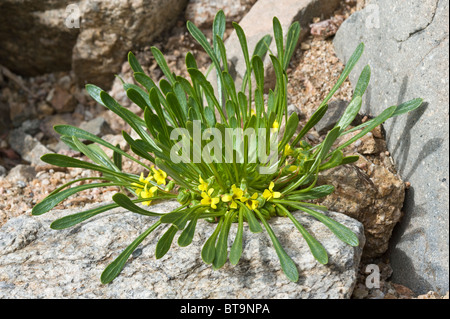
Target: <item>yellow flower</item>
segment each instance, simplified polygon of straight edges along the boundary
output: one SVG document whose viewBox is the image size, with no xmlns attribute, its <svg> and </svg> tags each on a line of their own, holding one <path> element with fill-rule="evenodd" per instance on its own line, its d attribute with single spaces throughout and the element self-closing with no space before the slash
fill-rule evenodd
<svg viewBox="0 0 450 319">
<path fill-rule="evenodd" d="M 154 186 L 149 189 L 147 189 L 148 184 L 146 184 L 144 188 L 140 193 L 140 197 L 145 199 L 153 197 L 158 188 L 159 187 Z M 149 206 L 151 202 L 151 200 L 146 201 L 142 202 L 143 205 Z"/>
<path fill-rule="evenodd" d="M 207 191 L 208 187 L 208 183 L 203 180 L 201 176 L 199 176 L 199 180 L 200 184 L 198 187 L 199 190 L 205 192 Z"/>
<path fill-rule="evenodd" d="M 292 165 L 287 169 L 289 172 L 293 172 L 296 171 L 298 167 L 294 165 Z"/>
<path fill-rule="evenodd" d="M 281 193 L 279 192 L 274 192 L 273 190 L 274 184 L 275 183 L 271 182 L 268 189 L 265 189 L 262 196 L 267 200 L 269 200 L 273 198 L 277 198 L 281 197 Z"/>
<path fill-rule="evenodd" d="M 154 172 L 153 177 L 156 181 L 158 185 L 166 185 L 166 181 L 167 173 L 160 169 L 156 170 L 153 166 L 151 168 L 153 172 Z"/>
<path fill-rule="evenodd" d="M 273 121 L 272 129 L 275 129 L 273 130 L 278 131 L 279 127 L 279 124 L 277 120 L 275 119 L 274 123 Z"/>
<path fill-rule="evenodd" d="M 251 112 L 251 116 L 255 115 L 256 117 L 256 112 L 252 107 Z"/>
<path fill-rule="evenodd" d="M 242 198 L 244 192 L 234 184 L 231 187 L 233 195 L 227 194 L 226 193 L 223 197 L 222 195 L 222 201 L 225 202 L 230 202 L 231 200 L 230 208 L 235 209 L 239 208 L 235 200 L 238 200 Z"/>
<path fill-rule="evenodd" d="M 257 209 L 259 204 L 257 200 L 258 194 L 255 192 L 246 204 L 246 205 L 249 209 L 253 210 Z M 244 197 L 245 201 L 247 201 L 246 197 L 245 199 Z M 250 205 L 249 203 L 250 201 Z"/>
<path fill-rule="evenodd" d="M 293 151 L 289 144 L 286 144 L 286 145 L 284 149 L 284 156 L 288 156 L 292 154 L 293 152 Z"/>
<path fill-rule="evenodd" d="M 144 188 L 144 186 L 148 184 L 152 179 L 153 181 L 153 176 L 149 173 L 148 177 L 144 179 L 144 176 L 142 172 L 139 179 L 139 181 L 143 184 L 137 183 L 131 183 L 131 184 L 134 188 L 137 195 L 139 196 Z"/>
<path fill-rule="evenodd" d="M 211 208 L 215 209 L 217 208 L 216 203 L 217 205 L 220 201 L 220 198 L 216 197 L 212 198 L 211 195 L 214 191 L 213 187 L 208 190 L 208 193 L 204 192 L 201 193 L 201 195 L 203 199 L 201 200 L 201 204 L 207 206 L 211 206 Z"/>
</svg>

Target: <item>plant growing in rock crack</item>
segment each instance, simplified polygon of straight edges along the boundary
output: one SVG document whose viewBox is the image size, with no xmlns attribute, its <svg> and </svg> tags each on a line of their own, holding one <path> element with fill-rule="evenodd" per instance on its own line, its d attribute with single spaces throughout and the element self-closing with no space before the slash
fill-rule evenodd
<svg viewBox="0 0 450 319">
<path fill-rule="evenodd" d="M 266 230 L 278 255 L 282 269 L 290 281 L 297 282 L 299 275 L 296 265 L 284 250 L 267 220 L 274 216 L 283 216 L 289 218 L 304 238 L 316 260 L 325 265 L 328 261 L 327 251 L 295 218 L 293 211 L 299 210 L 312 216 L 324 224 L 341 240 L 352 246 L 359 245 L 357 237 L 352 231 L 319 211 L 327 208 L 307 201 L 328 195 L 335 189 L 330 185 L 315 186 L 319 172 L 336 166 L 356 162 L 358 156 L 344 156 L 343 149 L 388 119 L 415 109 L 422 104 L 422 99 L 415 99 L 386 109 L 378 116 L 354 128 L 347 129 L 359 111 L 370 76 L 369 65 L 364 68 L 355 88 L 353 97 L 341 118 L 320 144 L 312 146 L 301 138 L 327 113 L 327 103 L 345 80 L 363 52 L 363 43 L 357 47 L 335 85 L 300 132 L 296 134 L 299 121 L 297 114 L 287 115 L 287 76 L 286 71 L 299 39 L 300 27 L 297 22 L 290 25 L 285 42 L 279 19 L 273 18 L 273 27 L 277 56 L 268 50 L 273 37 L 267 35 L 258 42 L 252 55 L 248 51 L 246 37 L 241 27 L 232 23 L 242 48 L 246 69 L 242 87 L 237 88 L 229 72 L 223 37 L 225 29 L 225 15 L 220 10 L 214 19 L 212 47 L 201 31 L 189 21 L 186 25 L 189 31 L 212 59 L 212 68 L 217 76 L 217 96 L 211 84 L 198 68 L 194 56 L 189 52 L 185 57 L 190 80 L 171 73 L 161 51 L 152 46 L 152 52 L 165 77 L 157 84 L 147 76 L 134 55 L 130 51 L 128 58 L 135 80 L 141 85 L 122 83 L 128 97 L 143 110 L 143 119 L 123 107 L 104 91 L 93 85 L 85 86 L 92 98 L 124 119 L 139 137 L 135 139 L 123 131 L 123 135 L 134 156 L 98 137 L 74 126 L 66 125 L 55 126 L 55 130 L 69 147 L 86 155 L 92 161 L 88 162 L 57 154 L 46 154 L 41 159 L 47 163 L 62 167 L 76 167 L 100 172 L 103 176 L 77 179 L 59 187 L 33 208 L 32 215 L 40 215 L 49 211 L 63 200 L 78 192 L 97 187 L 119 186 L 121 190 L 112 197 L 114 202 L 58 219 L 51 224 L 52 229 L 62 229 L 73 226 L 101 213 L 119 207 L 141 215 L 157 217 L 156 221 L 127 247 L 101 274 L 102 283 L 109 283 L 119 274 L 130 255 L 151 232 L 161 227 L 166 229 L 156 245 L 155 258 L 161 258 L 168 252 L 177 233 L 179 246 L 191 244 L 199 220 L 207 220 L 215 229 L 203 246 L 201 253 L 202 260 L 216 269 L 223 267 L 228 258 L 233 266 L 238 263 L 242 253 L 244 222 L 254 234 Z M 265 98 L 263 59 L 268 52 L 276 75 L 276 85 Z M 176 199 L 181 205 L 171 212 L 165 214 L 149 211 L 138 204 L 150 206 L 153 200 Z M 140 176 L 124 172 L 121 165 L 123 156 L 143 166 Z M 233 223 L 238 229 L 228 256 L 228 235 Z M 340 145 L 335 145 L 339 137 L 357 130 L 361 131 Z M 98 145 L 114 150 L 110 159 Z M 69 188 L 74 182 L 100 180 Z"/>
</svg>

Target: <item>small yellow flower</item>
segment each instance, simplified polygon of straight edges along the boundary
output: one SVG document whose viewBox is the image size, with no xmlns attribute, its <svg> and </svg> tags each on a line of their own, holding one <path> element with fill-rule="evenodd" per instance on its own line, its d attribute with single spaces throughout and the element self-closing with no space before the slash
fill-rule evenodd
<svg viewBox="0 0 450 319">
<path fill-rule="evenodd" d="M 278 131 L 279 127 L 279 124 L 277 120 L 275 120 L 272 125 L 272 129 L 274 129 L 274 131 Z"/>
<path fill-rule="evenodd" d="M 288 156 L 292 154 L 293 152 L 293 151 L 289 144 L 286 144 L 286 145 L 284 149 L 284 156 Z"/>
<path fill-rule="evenodd" d="M 230 208 L 235 209 L 239 208 L 235 200 L 238 200 L 242 198 L 244 192 L 234 184 L 231 187 L 233 195 L 227 194 L 226 193 L 223 197 L 222 195 L 222 201 L 225 202 L 230 202 L 231 200 Z"/>
<path fill-rule="evenodd" d="M 201 176 L 199 176 L 199 180 L 200 184 L 198 187 L 199 190 L 203 192 L 206 192 L 208 188 L 208 183 L 203 180 Z"/>
<path fill-rule="evenodd" d="M 166 185 L 166 181 L 167 173 L 160 169 L 156 170 L 153 166 L 151 168 L 153 172 L 154 172 L 153 177 L 156 181 L 158 185 Z"/>
<path fill-rule="evenodd" d="M 255 192 L 252 196 L 248 201 L 246 200 L 248 199 L 244 198 L 246 202 L 246 205 L 249 209 L 254 210 L 258 208 L 259 202 L 256 200 L 258 196 L 259 195 Z M 250 201 L 250 205 L 249 203 Z"/>
<path fill-rule="evenodd" d="M 141 173 L 139 180 L 142 184 L 138 183 L 131 183 L 131 184 L 134 188 L 137 195 L 139 196 L 144 188 L 144 186 L 148 184 L 152 179 L 153 181 L 153 176 L 149 173 L 148 177 L 144 179 L 144 175 L 145 174 Z"/>
<path fill-rule="evenodd" d="M 256 117 L 256 112 L 252 107 L 251 112 L 251 116 L 255 115 Z"/>
<path fill-rule="evenodd" d="M 217 197 L 212 198 L 211 195 L 214 191 L 213 187 L 212 189 L 211 187 L 206 194 L 206 192 L 202 192 L 201 195 L 203 199 L 201 200 L 201 204 L 207 206 L 211 206 L 211 208 L 215 209 L 217 208 L 216 203 L 217 205 L 220 201 L 220 199 L 221 198 Z"/>
<path fill-rule="evenodd" d="M 293 172 L 296 171 L 298 167 L 294 165 L 292 165 L 287 169 L 289 172 Z"/>
<path fill-rule="evenodd" d="M 281 197 L 281 193 L 279 192 L 274 192 L 273 190 L 274 184 L 275 183 L 271 182 L 268 189 L 265 189 L 262 196 L 267 200 L 269 200 L 273 198 L 277 198 Z"/>
<path fill-rule="evenodd" d="M 144 188 L 140 193 L 140 197 L 145 199 L 153 197 L 158 188 L 159 187 L 154 186 L 149 189 L 147 189 L 148 184 L 147 183 L 144 187 Z M 152 200 L 150 200 L 142 202 L 143 205 L 149 206 Z"/>
</svg>

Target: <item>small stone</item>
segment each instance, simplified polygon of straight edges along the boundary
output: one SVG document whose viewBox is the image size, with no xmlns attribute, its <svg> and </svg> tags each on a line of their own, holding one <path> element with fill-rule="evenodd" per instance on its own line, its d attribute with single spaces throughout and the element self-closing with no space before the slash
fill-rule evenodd
<svg viewBox="0 0 450 319">
<path fill-rule="evenodd" d="M 80 128 L 88 132 L 97 136 L 101 136 L 114 133 L 113 132 L 113 131 L 108 124 L 106 120 L 102 117 L 98 117 L 86 122 L 82 122 L 80 125 Z"/>
<path fill-rule="evenodd" d="M 37 106 L 38 116 L 52 115 L 55 111 L 47 102 L 43 101 L 40 101 Z"/>
<path fill-rule="evenodd" d="M 25 188 L 26 187 L 26 183 L 23 181 L 19 180 L 18 182 L 17 180 L 17 186 L 20 188 Z"/>
<path fill-rule="evenodd" d="M 73 95 L 69 93 L 69 92 L 58 86 L 54 90 L 52 96 L 49 98 L 50 102 L 57 113 L 73 112 L 75 108 L 77 103 L 77 102 Z"/>
<path fill-rule="evenodd" d="M 5 176 L 6 175 L 6 171 L 5 166 L 4 168 L 1 164 L 0 166 L 0 177 Z"/>
<path fill-rule="evenodd" d="M 6 179 L 12 182 L 25 181 L 30 181 L 36 176 L 36 172 L 34 168 L 32 166 L 20 164 L 12 168 L 9 173 L 6 177 Z"/>
</svg>

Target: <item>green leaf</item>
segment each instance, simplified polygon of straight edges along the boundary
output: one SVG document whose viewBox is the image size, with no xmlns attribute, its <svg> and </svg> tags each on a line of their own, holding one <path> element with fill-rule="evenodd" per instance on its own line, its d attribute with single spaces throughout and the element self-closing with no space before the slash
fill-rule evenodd
<svg viewBox="0 0 450 319">
<path fill-rule="evenodd" d="M 239 212 L 238 223 L 238 228 L 235 239 L 232 246 L 230 250 L 230 257 L 229 257 L 231 265 L 236 265 L 239 261 L 242 254 L 243 248 L 242 239 L 243 241 L 243 221 L 244 215 L 243 208 L 240 208 Z"/>
<path fill-rule="evenodd" d="M 320 221 L 326 226 L 341 240 L 350 245 L 354 247 L 359 246 L 359 241 L 357 236 L 347 227 L 341 224 L 329 217 L 325 215 L 302 205 L 297 205 L 291 204 L 289 205 L 293 207 L 301 210 L 309 214 L 315 218 Z"/>
<path fill-rule="evenodd" d="M 68 136 L 75 136 L 80 139 L 85 139 L 97 143 L 106 147 L 124 156 L 146 168 L 149 169 L 149 167 L 140 161 L 130 155 L 126 152 L 104 140 L 100 138 L 95 135 L 74 126 L 68 125 L 57 125 L 53 127 L 57 133 Z"/>
<path fill-rule="evenodd" d="M 216 240 L 222 226 L 223 222 L 223 218 L 220 218 L 219 222 L 216 227 L 216 228 L 212 234 L 209 238 L 205 243 L 202 249 L 201 254 L 202 259 L 206 264 L 210 264 L 213 263 L 215 256 L 215 246 Z"/>
<path fill-rule="evenodd" d="M 359 133 L 344 143 L 340 145 L 339 146 L 335 151 L 341 150 L 347 146 L 351 144 L 366 134 L 371 131 L 376 127 L 384 122 L 392 116 L 397 108 L 397 106 L 391 106 L 385 110 L 378 116 L 370 121 L 369 125 L 368 125 Z"/>
<path fill-rule="evenodd" d="M 51 223 L 50 228 L 55 230 L 59 230 L 71 227 L 84 221 L 101 213 L 118 207 L 118 204 L 109 204 L 78 213 L 66 216 L 62 218 L 58 219 Z"/>
<path fill-rule="evenodd" d="M 283 38 L 284 38 L 281 24 L 278 18 L 274 16 L 273 21 L 273 29 L 275 41 L 277 49 L 277 54 L 278 58 L 281 63 L 281 65 L 284 65 L 283 61 L 284 57 L 284 49 Z"/>
<path fill-rule="evenodd" d="M 185 247 L 191 244 L 194 236 L 196 227 L 201 211 L 200 211 L 196 213 L 195 213 L 192 219 L 189 223 L 187 227 L 185 228 L 181 234 L 178 239 L 178 245 L 181 247 Z"/>
<path fill-rule="evenodd" d="M 300 140 L 300 139 L 304 137 L 306 133 L 320 121 L 327 111 L 328 109 L 328 105 L 326 104 L 319 107 L 310 118 L 293 142 L 292 145 L 295 146 Z"/>
<path fill-rule="evenodd" d="M 357 155 L 353 155 L 345 157 L 342 160 L 341 165 L 353 163 L 359 160 L 359 156 Z"/>
<path fill-rule="evenodd" d="M 149 107 L 149 104 L 147 102 L 137 90 L 133 88 L 129 88 L 126 92 L 128 98 L 137 105 L 143 110 L 145 110 L 146 107 Z"/>
<path fill-rule="evenodd" d="M 327 252 L 317 239 L 310 234 L 295 218 L 286 208 L 281 205 L 277 204 L 278 207 L 286 214 L 296 227 L 299 231 L 309 246 L 310 250 L 314 257 L 319 263 L 324 264 L 328 264 L 328 256 Z"/>
<path fill-rule="evenodd" d="M 78 192 L 89 189 L 99 187 L 117 186 L 117 183 L 93 183 L 89 184 L 81 185 L 75 187 L 69 188 L 47 197 L 33 207 L 32 211 L 32 215 L 40 215 L 45 213 L 49 211 L 58 204 L 70 196 Z"/>
<path fill-rule="evenodd" d="M 283 151 L 285 146 L 289 141 L 295 133 L 299 123 L 298 115 L 294 112 L 289 118 L 286 125 L 285 130 L 282 141 L 280 143 L 279 147 L 279 151 Z"/>
<path fill-rule="evenodd" d="M 127 196 L 121 193 L 116 193 L 112 198 L 115 203 L 120 206 L 134 213 L 135 213 L 146 216 L 159 216 L 164 215 L 164 214 L 148 211 L 138 206 Z"/>
<path fill-rule="evenodd" d="M 253 56 L 252 60 L 253 72 L 254 72 L 257 85 L 257 86 L 262 92 L 264 89 L 264 70 L 263 63 L 262 59 L 258 56 Z"/>
<path fill-rule="evenodd" d="M 257 220 L 255 216 L 252 211 L 249 210 L 246 206 L 242 204 L 241 207 L 243 207 L 244 211 L 244 215 L 247 220 L 249 227 L 249 228 L 251 232 L 256 233 L 262 232 L 262 228 L 260 224 Z"/>
<path fill-rule="evenodd" d="M 358 97 L 362 97 L 368 86 L 370 79 L 371 74 L 371 70 L 369 65 L 366 65 L 362 71 L 359 78 L 356 86 L 353 93 L 353 98 Z"/>
<path fill-rule="evenodd" d="M 341 75 L 338 79 L 336 83 L 323 101 L 320 106 L 327 104 L 327 103 L 339 88 L 349 75 L 361 56 L 364 50 L 364 44 L 360 43 L 357 47 L 352 55 L 347 62 L 347 63 Z"/>
<path fill-rule="evenodd" d="M 116 167 L 121 171 L 122 171 L 122 154 L 114 150 L 113 153 L 113 161 Z M 120 148 L 120 144 L 117 144 L 116 146 L 119 150 Z"/>
<path fill-rule="evenodd" d="M 213 34 L 213 48 L 216 55 L 218 56 L 220 53 L 219 45 L 218 40 L 220 41 L 223 37 L 226 27 L 226 20 L 224 12 L 221 10 L 219 10 L 216 15 L 214 19 L 212 28 Z M 221 61 L 224 62 L 222 63 L 226 64 L 226 59 Z"/>
<path fill-rule="evenodd" d="M 215 257 L 213 263 L 213 267 L 215 270 L 221 268 L 226 262 L 227 258 L 228 236 L 232 221 L 233 217 L 235 216 L 235 212 L 228 212 L 225 217 L 224 223 L 221 229 L 219 237 L 217 243 L 215 251 Z"/>
<path fill-rule="evenodd" d="M 255 210 L 256 213 L 266 229 L 272 242 L 277 254 L 280 261 L 281 267 L 283 271 L 289 280 L 293 282 L 297 282 L 299 278 L 299 275 L 297 267 L 291 258 L 287 254 L 281 245 L 278 239 L 273 231 L 270 226 L 262 215 L 258 210 Z"/>
<path fill-rule="evenodd" d="M 361 107 L 362 101 L 361 96 L 357 96 L 352 99 L 352 100 L 347 107 L 344 113 L 339 120 L 335 127 L 339 126 L 341 129 L 341 133 L 350 125 L 357 115 Z"/>
<path fill-rule="evenodd" d="M 324 141 L 322 142 L 320 151 L 317 157 L 317 160 L 322 161 L 327 155 L 333 144 L 339 136 L 340 132 L 340 127 L 338 126 L 329 131 Z"/>
<path fill-rule="evenodd" d="M 110 264 L 106 267 L 101 276 L 101 283 L 106 284 L 110 282 L 120 273 L 124 266 L 127 260 L 132 253 L 143 240 L 154 230 L 160 225 L 160 222 L 158 221 L 150 227 L 143 233 L 134 240 L 115 260 Z"/>
<path fill-rule="evenodd" d="M 330 185 L 322 185 L 317 187 L 316 187 L 306 191 L 302 190 L 293 192 L 286 197 L 287 200 L 310 200 L 324 197 L 330 194 L 334 191 L 334 186 Z"/>
<path fill-rule="evenodd" d="M 159 49 L 152 45 L 151 50 L 153 55 L 158 65 L 166 77 L 171 83 L 173 85 L 176 81 L 171 72 L 164 57 L 162 53 Z"/>
<path fill-rule="evenodd" d="M 295 21 L 289 28 L 287 35 L 286 46 L 286 47 L 283 60 L 284 64 L 283 63 L 284 70 L 287 70 L 290 61 L 297 46 L 297 45 L 299 38 L 301 29 L 300 25 L 298 21 Z"/>
<path fill-rule="evenodd" d="M 130 51 L 128 54 L 128 61 L 131 67 L 134 72 L 139 72 L 144 73 L 144 71 L 141 66 L 139 62 L 136 58 L 134 54 Z"/>
<path fill-rule="evenodd" d="M 320 171 L 326 170 L 337 166 L 341 164 L 343 160 L 344 157 L 342 151 L 337 151 L 332 153 L 331 157 L 327 162 L 320 165 L 319 170 Z"/>
<path fill-rule="evenodd" d="M 175 226 L 171 226 L 164 234 L 157 243 L 155 251 L 155 255 L 156 259 L 160 259 L 161 258 L 168 252 L 170 248 L 175 235 L 176 234 L 178 230 Z"/>
</svg>

